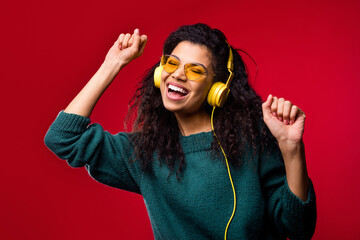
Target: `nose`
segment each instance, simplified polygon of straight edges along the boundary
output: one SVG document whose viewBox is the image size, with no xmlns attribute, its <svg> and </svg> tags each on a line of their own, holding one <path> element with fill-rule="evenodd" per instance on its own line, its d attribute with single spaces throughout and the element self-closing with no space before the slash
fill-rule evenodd
<svg viewBox="0 0 360 240">
<path fill-rule="evenodd" d="M 171 74 L 172 77 L 178 80 L 184 81 L 188 80 L 187 79 L 185 72 L 184 66 L 180 65 L 176 70 L 176 71 Z"/>
</svg>

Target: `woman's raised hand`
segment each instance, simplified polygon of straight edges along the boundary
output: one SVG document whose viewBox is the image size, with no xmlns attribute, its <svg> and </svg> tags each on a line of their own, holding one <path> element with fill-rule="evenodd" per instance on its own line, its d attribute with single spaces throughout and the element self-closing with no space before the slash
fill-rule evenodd
<svg viewBox="0 0 360 240">
<path fill-rule="evenodd" d="M 114 44 L 108 52 L 103 63 L 95 74 L 85 86 L 72 101 L 63 112 L 77 114 L 86 117 L 90 116 L 97 102 L 106 89 L 112 82 L 114 80 L 120 69 L 134 59 L 138 57 L 143 53 L 147 39 L 146 35 L 140 36 L 138 28 L 137 30 L 136 28 L 133 34 L 121 34 Z"/>
<path fill-rule="evenodd" d="M 120 67 L 123 67 L 136 58 L 142 55 L 147 41 L 147 35 L 141 35 L 140 37 L 139 29 L 135 29 L 133 34 L 127 33 L 128 34 L 121 33 L 120 35 L 108 52 L 105 58 L 105 62 L 115 64 L 119 64 Z"/>
<path fill-rule="evenodd" d="M 296 144 L 301 142 L 304 130 L 305 119 L 305 115 L 303 111 L 299 108 L 283 98 L 279 98 L 269 95 L 266 101 L 262 104 L 264 122 L 265 122 L 272 134 L 277 140 L 279 143 L 284 142 Z"/>
</svg>

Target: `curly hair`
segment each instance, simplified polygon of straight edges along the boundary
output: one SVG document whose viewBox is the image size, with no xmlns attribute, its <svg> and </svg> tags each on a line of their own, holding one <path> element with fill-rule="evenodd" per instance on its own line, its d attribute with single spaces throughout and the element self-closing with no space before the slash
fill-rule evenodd
<svg viewBox="0 0 360 240">
<path fill-rule="evenodd" d="M 137 112 L 136 118 L 132 129 L 137 134 L 129 134 L 134 148 L 134 160 L 141 160 L 144 171 L 154 159 L 159 158 L 160 164 L 164 161 L 170 170 L 169 177 L 174 170 L 178 179 L 185 166 L 185 158 L 179 138 L 180 131 L 174 114 L 166 109 L 163 104 L 160 91 L 154 85 L 154 72 L 159 63 L 156 63 L 143 78 L 130 103 L 129 116 Z M 236 167 L 240 166 L 242 162 L 241 157 L 247 147 L 251 146 L 253 150 L 253 155 L 262 150 L 270 141 L 274 141 L 262 119 L 261 99 L 249 85 L 246 67 L 239 53 L 231 46 L 233 53 L 234 77 L 230 86 L 231 90 L 226 104 L 215 111 L 214 120 L 214 129 L 225 151 L 230 164 Z M 207 25 L 199 23 L 198 24 L 181 26 L 169 35 L 164 44 L 163 49 L 163 54 L 170 54 L 180 42 L 186 41 L 207 47 L 213 55 L 213 65 L 215 73 L 214 82 L 218 81 L 225 82 L 228 76 L 227 63 L 229 55 L 229 46 L 226 41 L 226 37 L 220 30 L 211 28 Z M 212 146 L 212 153 L 218 154 L 220 149 L 215 137 Z M 210 115 L 211 106 L 207 104 L 207 110 Z"/>
</svg>

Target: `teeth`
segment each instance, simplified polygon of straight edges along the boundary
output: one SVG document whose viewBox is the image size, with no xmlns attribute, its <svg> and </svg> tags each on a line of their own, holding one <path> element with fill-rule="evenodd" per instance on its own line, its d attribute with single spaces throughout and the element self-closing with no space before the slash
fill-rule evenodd
<svg viewBox="0 0 360 240">
<path fill-rule="evenodd" d="M 186 91 L 186 90 L 183 89 L 176 86 L 170 85 L 169 84 L 168 88 L 174 91 L 180 92 L 184 94 L 188 93 Z"/>
</svg>

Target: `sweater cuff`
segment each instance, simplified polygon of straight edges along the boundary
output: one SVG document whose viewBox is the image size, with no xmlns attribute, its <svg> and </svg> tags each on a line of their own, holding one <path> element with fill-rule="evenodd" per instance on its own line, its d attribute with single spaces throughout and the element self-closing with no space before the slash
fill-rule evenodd
<svg viewBox="0 0 360 240">
<path fill-rule="evenodd" d="M 284 197 L 285 207 L 289 211 L 285 211 L 291 214 L 291 218 L 288 218 L 294 220 L 294 222 L 298 221 L 307 217 L 307 215 L 312 213 L 313 212 L 313 208 L 316 207 L 316 201 L 314 188 L 311 180 L 309 178 L 309 183 L 308 196 L 307 201 L 303 201 L 294 194 L 290 189 L 286 180 L 286 186 L 284 190 Z"/>
<path fill-rule="evenodd" d="M 90 123 L 91 122 L 89 118 L 81 116 L 76 114 L 66 113 L 63 111 L 61 111 L 53 123 L 50 128 L 57 130 L 71 132 L 79 133 L 85 131 L 85 130 Z"/>
</svg>

